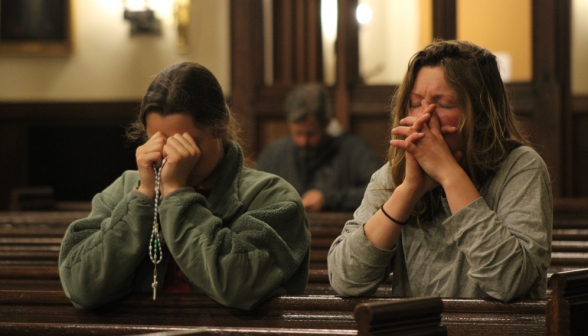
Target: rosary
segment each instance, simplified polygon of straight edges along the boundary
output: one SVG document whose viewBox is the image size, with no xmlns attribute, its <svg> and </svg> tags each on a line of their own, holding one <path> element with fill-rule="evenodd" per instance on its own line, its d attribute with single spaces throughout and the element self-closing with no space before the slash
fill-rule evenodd
<svg viewBox="0 0 588 336">
<path fill-rule="evenodd" d="M 161 175 L 161 171 L 167 159 L 164 158 L 160 167 L 158 168 L 153 164 L 153 168 L 155 175 L 155 188 L 154 211 L 154 219 L 153 228 L 149 244 L 149 254 L 150 258 L 154 265 L 154 281 L 152 285 L 153 291 L 153 300 L 157 299 L 156 298 L 156 294 L 158 282 L 157 281 L 157 266 L 161 261 L 163 256 L 158 224 L 158 209 L 160 190 Z"/>
</svg>

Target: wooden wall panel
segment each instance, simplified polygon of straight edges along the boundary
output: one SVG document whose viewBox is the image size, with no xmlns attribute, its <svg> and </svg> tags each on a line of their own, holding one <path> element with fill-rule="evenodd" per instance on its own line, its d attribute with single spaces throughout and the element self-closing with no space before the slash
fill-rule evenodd
<svg viewBox="0 0 588 336">
<path fill-rule="evenodd" d="M 519 115 L 526 119 L 524 125 L 549 167 L 552 175 L 554 196 L 572 196 L 574 158 L 567 153 L 573 150 L 574 138 L 570 130 L 569 93 L 569 18 L 570 0 L 533 0 L 533 83 L 512 83 L 508 85 L 511 90 L 515 109 Z M 266 98 L 272 98 L 272 102 L 283 101 L 275 99 L 297 82 L 292 63 L 296 57 L 291 55 L 296 38 L 290 36 L 302 36 L 304 25 L 313 22 L 311 15 L 303 18 L 294 15 L 296 22 L 284 23 L 291 16 L 274 19 L 289 29 L 276 29 L 274 36 L 279 41 L 289 41 L 273 52 L 278 59 L 273 63 L 278 67 L 275 71 L 277 85 L 265 88 L 252 70 L 263 60 L 257 52 L 263 45 L 258 39 L 249 37 L 255 34 L 259 24 L 256 18 L 261 10 L 259 1 L 231 0 L 233 29 L 232 47 L 233 79 L 233 89 L 236 111 L 251 121 L 248 129 L 253 153 L 260 148 L 257 136 L 271 137 L 256 128 L 260 116 L 277 115 L 277 105 L 264 102 Z M 394 89 L 390 86 L 364 86 L 358 75 L 358 26 L 354 16 L 357 0 L 338 0 L 337 78 L 333 90 L 336 117 L 343 126 L 355 133 L 364 133 L 375 146 L 380 146 L 369 130 L 374 127 L 388 130 L 389 99 Z M 433 0 L 433 32 L 436 37 L 454 38 L 456 30 L 456 0 Z M 279 10 L 279 6 L 302 8 L 306 0 L 288 0 L 283 2 L 274 1 L 278 12 L 286 15 L 284 10 Z M 288 56 L 280 57 L 282 52 L 287 52 Z M 383 152 L 382 147 L 377 147 L 378 152 Z M 300 66 L 305 62 L 296 62 Z"/>
<path fill-rule="evenodd" d="M 89 201 L 96 194 L 108 186 L 126 170 L 136 170 L 135 151 L 138 144 L 127 143 L 125 136 L 125 124 L 116 125 L 52 126 L 46 127 L 38 125 L 29 127 L 29 138 L 28 159 L 30 163 L 27 180 L 29 186 L 53 186 L 56 200 L 63 201 Z"/>
<path fill-rule="evenodd" d="M 457 36 L 456 13 L 456 0 L 433 0 L 433 38 L 450 39 L 455 39 Z"/>
<path fill-rule="evenodd" d="M 574 171 L 574 188 L 573 193 L 575 197 L 588 197 L 588 117 L 588 113 L 586 114 L 579 114 L 574 116 L 574 123 L 573 136 L 575 140 L 574 152 L 573 155 L 575 163 L 573 167 Z"/>
<path fill-rule="evenodd" d="M 387 119 L 384 115 L 379 117 L 367 117 L 353 118 L 351 119 L 352 133 L 359 136 L 368 142 L 368 143 L 375 151 L 379 158 L 381 158 L 383 163 L 387 161 L 387 155 L 389 146 L 390 134 L 390 130 Z"/>
<path fill-rule="evenodd" d="M 231 31 L 231 80 L 232 88 L 231 107 L 243 129 L 243 137 L 246 144 L 244 151 L 248 157 L 258 148 L 256 116 L 252 106 L 258 99 L 259 90 L 264 86 L 264 43 L 262 5 L 262 1 L 238 0 L 231 0 L 230 7 Z"/>
<path fill-rule="evenodd" d="M 572 125 L 573 125 L 571 133 L 573 154 L 571 163 L 573 179 L 573 197 L 588 197 L 588 111 L 588 96 L 583 96 L 579 97 L 574 97 L 571 102 L 572 116 Z"/>
<path fill-rule="evenodd" d="M 89 201 L 93 195 L 103 189 L 126 169 L 137 169 L 134 160 L 134 146 L 125 147 L 125 128 L 133 119 L 140 102 L 129 102 L 58 102 L 0 103 L 0 155 L 3 159 L 0 170 L 0 210 L 5 210 L 9 208 L 11 190 L 18 187 L 51 186 L 56 190 L 57 200 Z"/>
<path fill-rule="evenodd" d="M 259 142 L 261 151 L 270 144 L 279 139 L 289 136 L 289 133 L 286 122 L 283 118 L 265 118 L 260 120 L 260 137 Z"/>
<path fill-rule="evenodd" d="M 16 187 L 26 185 L 28 177 L 27 173 L 29 168 L 28 155 L 28 130 L 25 124 L 19 122 L 17 123 L 0 123 L 0 155 L 2 163 L 0 165 L 0 210 L 7 209 L 10 202 L 10 194 L 12 189 Z"/>
</svg>

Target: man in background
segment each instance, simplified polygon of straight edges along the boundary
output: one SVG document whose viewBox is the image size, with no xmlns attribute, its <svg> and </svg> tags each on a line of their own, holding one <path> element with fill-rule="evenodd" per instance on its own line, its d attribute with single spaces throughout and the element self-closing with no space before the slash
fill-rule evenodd
<svg viewBox="0 0 588 336">
<path fill-rule="evenodd" d="M 366 187 L 373 173 L 382 166 L 383 162 L 377 156 L 373 150 L 363 139 L 340 131 L 331 116 L 332 107 L 328 93 L 324 87 L 318 84 L 306 84 L 294 88 L 287 96 L 285 106 L 287 122 L 290 136 L 275 142 L 263 150 L 257 160 L 257 168 L 280 176 L 292 184 L 301 196 L 305 208 L 307 212 L 328 211 L 353 211 L 360 205 Z"/>
</svg>

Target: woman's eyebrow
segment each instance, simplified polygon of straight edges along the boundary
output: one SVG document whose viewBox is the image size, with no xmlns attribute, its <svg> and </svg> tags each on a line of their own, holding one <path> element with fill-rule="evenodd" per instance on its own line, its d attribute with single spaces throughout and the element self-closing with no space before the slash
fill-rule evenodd
<svg viewBox="0 0 588 336">
<path fill-rule="evenodd" d="M 457 101 L 457 97 L 455 95 L 448 93 L 440 93 L 432 96 L 430 100 L 431 103 L 439 101 L 441 99 L 447 99 L 451 100 L 452 103 L 455 103 Z M 411 93 L 411 97 L 408 99 L 416 98 L 421 99 L 425 99 L 423 96 L 417 93 Z"/>
<path fill-rule="evenodd" d="M 432 98 L 436 99 L 441 98 L 445 98 L 445 97 L 449 98 L 456 99 L 455 95 L 451 93 L 438 93 L 432 96 Z M 423 96 L 417 93 L 413 92 L 411 92 L 411 96 L 414 96 L 420 98 L 424 98 Z"/>
</svg>

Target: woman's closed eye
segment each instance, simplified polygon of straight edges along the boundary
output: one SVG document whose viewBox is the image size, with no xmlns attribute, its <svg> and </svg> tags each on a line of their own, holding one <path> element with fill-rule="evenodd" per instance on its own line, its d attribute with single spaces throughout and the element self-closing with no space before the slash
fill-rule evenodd
<svg viewBox="0 0 588 336">
<path fill-rule="evenodd" d="M 454 106 L 449 104 L 445 104 L 437 103 L 436 105 L 441 108 L 449 109 L 454 108 L 456 107 Z"/>
</svg>

